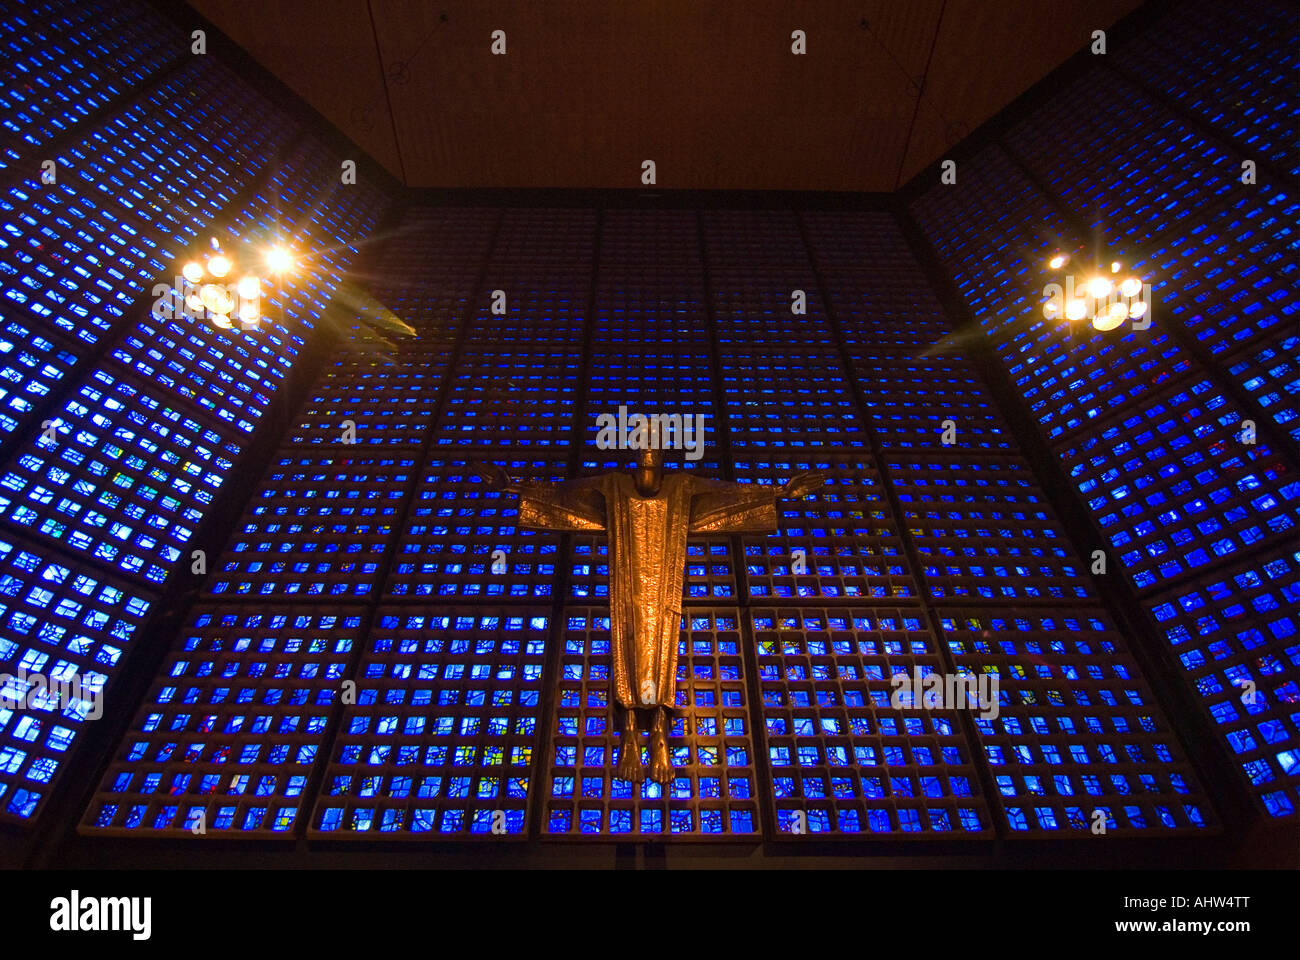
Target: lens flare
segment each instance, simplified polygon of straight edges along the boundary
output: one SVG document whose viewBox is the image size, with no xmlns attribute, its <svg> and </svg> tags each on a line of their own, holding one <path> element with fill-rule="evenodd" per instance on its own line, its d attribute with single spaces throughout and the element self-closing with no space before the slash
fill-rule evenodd
<svg viewBox="0 0 1300 960">
<path fill-rule="evenodd" d="M 291 252 L 286 247 L 276 246 L 266 252 L 266 262 L 269 269 L 275 273 L 283 273 L 291 271 L 296 266 Z"/>
<path fill-rule="evenodd" d="M 1091 279 L 1088 284 L 1088 293 L 1095 299 L 1102 299 L 1108 296 L 1112 289 L 1112 285 L 1110 281 L 1104 277 L 1099 276 Z"/>
</svg>

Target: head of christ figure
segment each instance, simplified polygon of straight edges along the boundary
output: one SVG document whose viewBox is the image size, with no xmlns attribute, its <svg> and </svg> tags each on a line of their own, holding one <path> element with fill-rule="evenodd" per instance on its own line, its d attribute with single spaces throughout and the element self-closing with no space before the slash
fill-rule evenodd
<svg viewBox="0 0 1300 960">
<path fill-rule="evenodd" d="M 656 448 L 638 449 L 634 477 L 637 493 L 643 496 L 652 496 L 658 493 L 662 482 L 663 474 L 663 451 Z"/>
</svg>

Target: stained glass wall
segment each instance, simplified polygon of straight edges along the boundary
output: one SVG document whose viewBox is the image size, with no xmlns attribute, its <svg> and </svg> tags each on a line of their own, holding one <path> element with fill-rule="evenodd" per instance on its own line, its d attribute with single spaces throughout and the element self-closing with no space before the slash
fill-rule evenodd
<svg viewBox="0 0 1300 960">
<path fill-rule="evenodd" d="M 1290 816 L 1297 802 L 1297 484 L 1294 103 L 1285 94 L 1296 15 L 1281 3 L 1251 21 L 1216 3 L 1192 3 L 984 144 L 961 168 L 958 182 L 917 195 L 908 212 L 935 250 L 1075 488 L 1098 543 L 1070 543 L 1021 447 L 890 212 L 410 205 L 360 274 L 343 279 L 390 201 L 378 187 L 340 183 L 340 157 L 218 58 L 191 56 L 186 36 L 141 7 L 53 2 L 0 7 L 9 73 L 0 109 L 0 669 L 79 679 L 129 721 L 78 828 L 85 836 L 306 838 L 311 841 L 774 842 L 1083 837 L 1212 834 L 1219 819 L 1122 626 L 1098 597 L 1088 555 L 1105 545 L 1265 812 Z M 473 464 L 495 462 L 519 479 L 552 481 L 627 467 L 627 459 L 596 447 L 597 417 L 620 409 L 703 418 L 702 455 L 669 468 L 773 487 L 810 468 L 828 476 L 815 496 L 780 502 L 773 532 L 690 537 L 669 748 L 677 773 L 668 785 L 617 778 L 606 538 L 520 529 L 514 498 L 487 490 Z M 302 281 L 273 293 L 262 330 L 230 336 L 151 306 L 179 260 L 216 235 L 230 248 L 287 238 L 306 255 Z M 1152 281 L 1157 302 L 1150 330 L 1080 337 L 1041 320 L 1039 265 L 1051 249 L 1085 247 L 1092 235 Z M 25 823 L 40 813 L 94 711 L 89 698 L 62 707 L 38 696 L 32 709 L 0 711 L 0 816 Z M 190 559 L 200 530 L 238 469 L 261 472 L 140 703 L 113 703 L 114 682 Z M 262 463 L 245 463 L 291 372 L 326 321 L 344 335 Z M 894 699 L 896 675 L 997 680 L 996 710 Z M 1113 150 L 1114 125 L 1144 133 L 1130 150 Z M 414 332 L 373 320 L 370 297 Z M 1257 183 L 1240 182 L 1246 159 L 1258 162 Z"/>
<path fill-rule="evenodd" d="M 118 675 L 180 568 L 188 578 L 195 540 L 364 239 L 389 202 L 377 186 L 340 184 L 340 157 L 300 130 L 298 122 L 215 56 L 191 54 L 189 35 L 141 4 L 45 2 L 0 5 L 0 42 L 5 48 L 0 116 L 0 528 L 4 573 L 0 580 L 0 665 L 8 697 L 26 709 L 0 709 L 0 817 L 25 823 L 38 815 L 78 746 L 85 723 L 135 707 L 114 700 Z M 295 245 L 303 259 L 304 276 L 265 297 L 261 330 L 228 333 L 170 312 L 165 290 L 175 283 L 180 261 L 213 236 L 231 251 L 275 238 Z M 32 676 L 80 684 L 70 699 L 44 694 Z"/>
<path fill-rule="evenodd" d="M 1219 735 L 1221 745 L 1263 813 L 1294 817 L 1300 800 L 1300 653 L 1296 569 L 1300 559 L 1300 459 L 1295 358 L 1300 324 L 1297 172 L 1300 168 L 1300 106 L 1295 97 L 1295 43 L 1300 17 L 1292 4 L 1263 2 L 1243 8 L 1209 2 L 1181 3 L 1147 31 L 1090 62 L 1087 70 L 961 164 L 957 184 L 931 187 L 910 208 L 1065 469 L 1118 575 L 1125 578 Z M 1099 249 L 1129 265 L 1154 288 L 1151 327 L 1104 334 L 1043 318 L 1046 260 L 1058 249 Z"/>
<path fill-rule="evenodd" d="M 1179 743 L 974 368 L 959 354 L 929 349 L 952 331 L 891 213 L 412 206 L 372 261 L 370 293 L 415 330 L 411 337 L 357 323 L 302 404 L 111 763 L 80 828 L 87 835 L 185 836 L 200 823 L 209 834 L 329 839 L 557 841 L 968 838 L 1087 835 L 1098 820 L 1119 834 L 1199 833 L 1217 824 Z M 676 696 L 668 743 L 677 773 L 668 785 L 616 777 L 618 728 L 612 712 L 608 543 L 602 534 L 521 530 L 514 497 L 487 490 L 470 465 L 496 462 L 516 478 L 550 481 L 628 467 L 627 456 L 596 447 L 596 417 L 619 409 L 705 418 L 699 459 L 670 456 L 670 467 L 747 484 L 778 485 L 805 469 L 824 470 L 829 480 L 815 496 L 781 502 L 772 534 L 691 536 L 687 546 Z M 997 710 L 893 701 L 898 674 L 998 678 Z"/>
</svg>

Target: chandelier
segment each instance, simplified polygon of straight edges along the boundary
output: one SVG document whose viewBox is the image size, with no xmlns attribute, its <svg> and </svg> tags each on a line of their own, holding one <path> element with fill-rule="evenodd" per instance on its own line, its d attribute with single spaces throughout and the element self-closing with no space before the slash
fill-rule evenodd
<svg viewBox="0 0 1300 960">
<path fill-rule="evenodd" d="M 1117 260 L 1110 262 L 1108 271 L 1098 264 L 1087 270 L 1082 281 L 1078 281 L 1073 273 L 1064 276 L 1064 284 L 1049 282 L 1042 290 L 1047 299 L 1043 306 L 1043 316 L 1048 319 L 1065 319 L 1072 322 L 1088 320 L 1096 330 L 1104 332 L 1115 330 L 1127 320 L 1133 320 L 1133 330 L 1143 330 L 1149 328 L 1150 286 L 1137 277 L 1130 275 L 1120 279 L 1123 264 Z M 1060 271 L 1070 263 L 1070 255 L 1058 251 L 1048 260 L 1047 267 L 1053 271 Z"/>
<path fill-rule="evenodd" d="M 210 240 L 211 250 L 203 260 L 193 259 L 185 263 L 181 272 L 188 286 L 184 300 L 186 307 L 196 315 L 206 315 L 214 325 L 222 329 L 234 329 L 236 321 L 244 331 L 258 329 L 262 317 L 261 300 L 264 283 L 269 282 L 263 275 L 241 268 L 233 256 L 222 249 L 219 240 L 215 237 Z M 265 269 L 268 274 L 278 276 L 291 272 L 296 264 L 292 252 L 284 246 L 273 246 L 264 253 Z M 237 282 L 229 279 L 238 276 Z"/>
</svg>

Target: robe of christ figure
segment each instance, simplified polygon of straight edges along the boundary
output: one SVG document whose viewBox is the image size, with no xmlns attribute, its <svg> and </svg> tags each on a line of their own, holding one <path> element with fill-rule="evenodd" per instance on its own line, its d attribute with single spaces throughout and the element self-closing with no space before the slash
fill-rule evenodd
<svg viewBox="0 0 1300 960">
<path fill-rule="evenodd" d="M 623 709 L 617 776 L 637 782 L 644 778 L 637 735 L 637 711 L 650 712 L 650 778 L 662 784 L 672 781 L 673 769 L 667 747 L 668 710 L 674 707 L 687 534 L 769 532 L 777 530 L 776 499 L 804 497 L 825 482 L 825 474 L 806 471 L 781 487 L 739 484 L 709 479 L 681 471 L 664 472 L 662 450 L 639 450 L 634 474 L 614 473 L 557 483 L 514 484 L 499 466 L 475 465 L 477 472 L 492 488 L 519 495 L 519 526 L 532 529 L 605 532 L 608 538 L 610 581 L 610 620 L 614 698 Z"/>
</svg>

